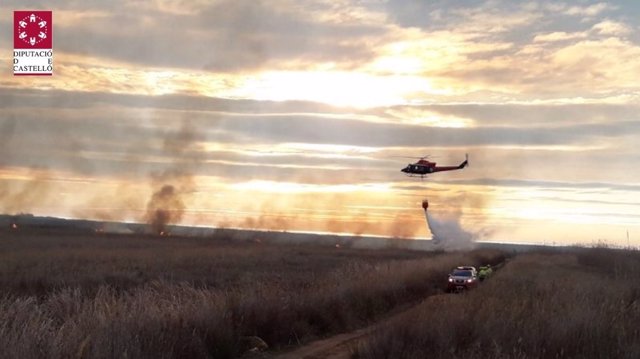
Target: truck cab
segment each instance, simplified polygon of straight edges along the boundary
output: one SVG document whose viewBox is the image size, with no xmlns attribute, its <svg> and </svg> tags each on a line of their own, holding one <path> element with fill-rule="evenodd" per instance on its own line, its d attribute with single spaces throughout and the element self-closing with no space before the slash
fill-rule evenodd
<svg viewBox="0 0 640 359">
<path fill-rule="evenodd" d="M 449 274 L 447 282 L 447 292 L 457 292 L 469 289 L 475 288 L 478 284 L 478 278 L 477 273 L 474 267 L 457 267 Z"/>
</svg>

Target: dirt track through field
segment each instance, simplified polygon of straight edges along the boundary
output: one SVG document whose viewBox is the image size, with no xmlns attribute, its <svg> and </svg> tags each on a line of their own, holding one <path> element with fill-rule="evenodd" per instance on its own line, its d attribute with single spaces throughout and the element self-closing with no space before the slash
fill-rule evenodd
<svg viewBox="0 0 640 359">
<path fill-rule="evenodd" d="M 447 294 L 442 293 L 429 296 L 420 302 L 407 305 L 393 312 L 387 317 L 367 327 L 356 330 L 351 332 L 339 334 L 332 337 L 315 341 L 296 349 L 278 355 L 274 355 L 274 358 L 283 359 L 348 359 L 354 351 L 360 341 L 374 332 L 378 328 L 384 326 L 393 321 L 399 319 L 419 306 L 426 302 L 446 300 Z M 506 262 L 502 262 L 493 267 L 494 271 L 501 268 Z"/>
<path fill-rule="evenodd" d="M 367 327 L 356 330 L 351 332 L 339 334 L 332 337 L 315 341 L 304 346 L 282 354 L 273 356 L 274 358 L 283 359 L 348 359 L 360 341 L 372 333 L 378 328 L 387 324 L 401 317 L 427 301 L 440 300 L 446 296 L 446 294 L 436 294 L 426 298 L 422 301 L 405 307 L 386 318 L 379 321 Z"/>
<path fill-rule="evenodd" d="M 366 327 L 352 332 L 340 334 L 330 338 L 316 341 L 295 350 L 275 357 L 275 358 L 286 359 L 295 359 L 299 358 L 316 359 L 324 358 L 341 359 L 349 359 L 352 350 L 357 344 L 359 340 L 366 336 L 369 332 L 373 330 L 371 327 Z"/>
</svg>

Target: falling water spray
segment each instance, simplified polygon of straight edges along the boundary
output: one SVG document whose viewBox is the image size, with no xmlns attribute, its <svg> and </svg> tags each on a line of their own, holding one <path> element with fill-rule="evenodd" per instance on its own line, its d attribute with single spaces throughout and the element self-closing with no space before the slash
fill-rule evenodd
<svg viewBox="0 0 640 359">
<path fill-rule="evenodd" d="M 427 228 L 431 233 L 434 244 L 446 250 L 457 250 L 473 248 L 476 236 L 463 228 L 460 223 L 460 217 L 459 215 L 449 218 L 437 218 L 433 217 L 429 210 L 429 202 L 425 199 L 422 203 L 422 207 L 424 211 L 427 224 Z"/>
</svg>

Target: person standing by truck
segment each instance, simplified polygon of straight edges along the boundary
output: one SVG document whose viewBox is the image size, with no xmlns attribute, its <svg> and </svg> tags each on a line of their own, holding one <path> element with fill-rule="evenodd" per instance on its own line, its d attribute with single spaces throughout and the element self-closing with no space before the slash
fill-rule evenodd
<svg viewBox="0 0 640 359">
<path fill-rule="evenodd" d="M 483 281 L 491 275 L 493 271 L 490 264 L 485 266 L 482 266 L 479 268 L 478 277 L 480 281 Z"/>
</svg>

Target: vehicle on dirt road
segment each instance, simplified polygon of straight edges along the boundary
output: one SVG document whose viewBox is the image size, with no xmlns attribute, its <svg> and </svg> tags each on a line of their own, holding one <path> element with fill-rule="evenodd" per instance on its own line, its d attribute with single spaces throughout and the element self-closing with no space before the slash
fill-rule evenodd
<svg viewBox="0 0 640 359">
<path fill-rule="evenodd" d="M 474 276 L 478 276 L 478 272 L 476 268 L 477 267 L 471 266 L 459 266 L 455 268 L 461 270 L 470 270 L 472 271 Z"/>
<path fill-rule="evenodd" d="M 447 292 L 458 292 L 477 287 L 478 283 L 478 278 L 474 267 L 457 267 L 450 273 L 448 278 L 447 285 Z M 460 269 L 462 268 L 469 268 L 467 269 Z"/>
</svg>

